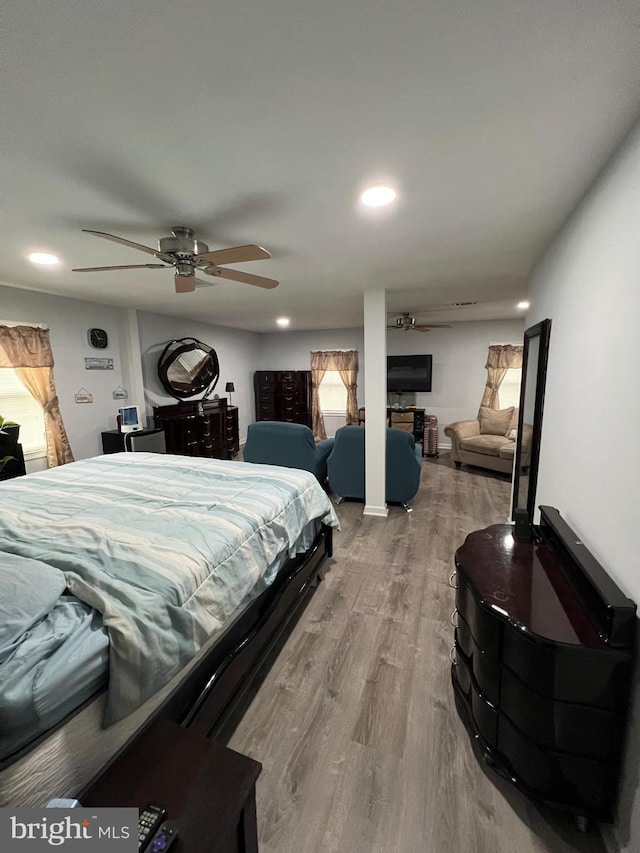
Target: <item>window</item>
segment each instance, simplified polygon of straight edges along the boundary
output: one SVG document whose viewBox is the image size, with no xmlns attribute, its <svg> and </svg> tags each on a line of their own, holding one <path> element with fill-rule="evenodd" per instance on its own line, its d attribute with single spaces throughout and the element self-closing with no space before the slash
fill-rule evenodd
<svg viewBox="0 0 640 853">
<path fill-rule="evenodd" d="M 44 416 L 40 405 L 22 383 L 13 369 L 3 367 L 0 371 L 0 415 L 8 419 L 20 424 L 20 439 L 25 459 L 31 459 L 46 456 L 46 442 Z"/>
<path fill-rule="evenodd" d="M 340 376 L 340 371 L 326 371 L 319 388 L 319 393 L 320 411 L 330 413 L 345 414 L 347 405 L 347 390 Z"/>
<path fill-rule="evenodd" d="M 519 405 L 520 389 L 522 368 L 509 368 L 499 388 L 498 394 L 499 408 L 503 409 L 511 406 L 518 407 Z"/>
</svg>

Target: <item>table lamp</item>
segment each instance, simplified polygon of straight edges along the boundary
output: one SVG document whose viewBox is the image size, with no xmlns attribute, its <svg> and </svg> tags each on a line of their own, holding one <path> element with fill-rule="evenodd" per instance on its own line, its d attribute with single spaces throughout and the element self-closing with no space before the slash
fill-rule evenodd
<svg viewBox="0 0 640 853">
<path fill-rule="evenodd" d="M 225 392 L 229 394 L 229 405 L 232 405 L 231 392 L 235 391 L 234 383 L 232 382 L 227 382 L 225 386 Z"/>
</svg>

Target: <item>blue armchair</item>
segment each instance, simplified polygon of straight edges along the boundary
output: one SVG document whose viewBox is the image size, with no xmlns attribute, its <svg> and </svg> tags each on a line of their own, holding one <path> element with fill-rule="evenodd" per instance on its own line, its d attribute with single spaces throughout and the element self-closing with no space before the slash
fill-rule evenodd
<svg viewBox="0 0 640 853">
<path fill-rule="evenodd" d="M 314 474 L 322 485 L 326 479 L 327 473 L 327 458 L 334 446 L 334 439 L 331 438 L 316 444 L 311 429 L 305 425 L 287 422 L 261 421 L 249 425 L 244 452 L 244 462 L 259 463 L 307 470 Z"/>
<path fill-rule="evenodd" d="M 343 498 L 365 499 L 365 429 L 353 426 L 345 426 L 336 432 L 334 448 L 328 459 L 328 473 L 329 483 L 333 492 Z M 386 439 L 386 502 L 405 504 L 414 497 L 419 489 L 422 465 L 421 448 L 416 446 L 413 435 L 403 430 L 388 428 Z"/>
</svg>

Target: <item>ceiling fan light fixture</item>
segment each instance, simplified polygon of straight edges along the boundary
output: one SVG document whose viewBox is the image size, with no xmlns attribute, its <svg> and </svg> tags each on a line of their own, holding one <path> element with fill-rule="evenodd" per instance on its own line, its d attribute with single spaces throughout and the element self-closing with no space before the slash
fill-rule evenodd
<svg viewBox="0 0 640 853">
<path fill-rule="evenodd" d="M 375 208 L 385 206 L 393 202 L 397 196 L 396 190 L 387 185 L 378 185 L 366 189 L 360 196 L 361 201 L 365 206 Z"/>
<path fill-rule="evenodd" d="M 38 265 L 53 266 L 59 264 L 60 260 L 57 256 L 50 253 L 38 252 L 29 253 L 28 259 L 33 263 Z"/>
</svg>

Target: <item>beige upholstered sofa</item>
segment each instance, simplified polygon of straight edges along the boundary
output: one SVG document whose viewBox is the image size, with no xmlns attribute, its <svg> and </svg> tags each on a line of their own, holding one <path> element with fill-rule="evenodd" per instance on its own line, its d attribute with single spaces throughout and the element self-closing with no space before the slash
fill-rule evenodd
<svg viewBox="0 0 640 853">
<path fill-rule="evenodd" d="M 444 434 L 452 439 L 451 458 L 459 468 L 462 463 L 510 474 L 512 470 L 516 446 L 516 437 L 518 422 L 518 409 L 513 407 L 496 411 L 488 407 L 480 407 L 477 419 L 454 422 L 444 428 Z M 531 425 L 525 425 L 523 449 L 522 466 L 526 468 L 529 464 L 531 437 Z"/>
</svg>

